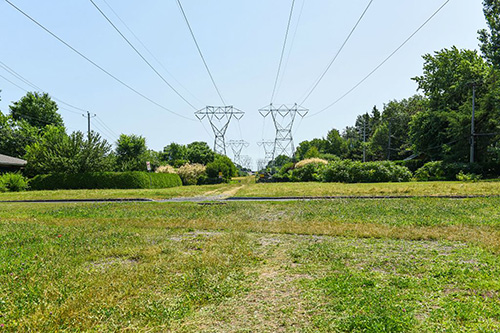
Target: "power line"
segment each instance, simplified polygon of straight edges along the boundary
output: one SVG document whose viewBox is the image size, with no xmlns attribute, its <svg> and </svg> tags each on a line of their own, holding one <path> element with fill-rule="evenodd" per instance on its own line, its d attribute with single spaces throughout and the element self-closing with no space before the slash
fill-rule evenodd
<svg viewBox="0 0 500 333">
<path fill-rule="evenodd" d="M 145 99 L 151 103 L 168 112 L 190 121 L 196 121 L 195 119 L 189 118 L 183 115 L 173 111 L 156 102 L 124 82 L 109 72 L 76 49 L 59 37 L 52 32 L 33 18 L 23 11 L 18 7 L 8 0 L 5 0 L 8 4 L 26 17 L 53 37 L 70 49 L 91 64 L 103 72 L 110 77 L 138 95 Z"/>
<path fill-rule="evenodd" d="M 215 88 L 219 97 L 224 105 L 225 106 L 227 105 L 226 104 L 224 99 L 221 94 L 219 89 L 215 82 L 214 78 L 211 72 L 203 54 L 192 29 L 186 14 L 184 10 L 180 0 L 177 0 L 178 5 L 180 9 L 186 23 L 188 27 L 193 40 L 206 69 Z"/>
<path fill-rule="evenodd" d="M 32 88 L 38 91 L 43 92 L 47 92 L 43 89 L 42 89 L 28 80 L 1 61 L 0 62 L 0 67 L 4 68 L 7 71 L 12 75 L 19 79 Z M 51 98 L 74 109 L 85 112 L 87 111 L 83 109 L 75 106 L 55 97 L 51 95 Z M 74 111 L 60 107 L 59 108 L 75 114 L 80 114 L 80 112 L 78 112 Z M 28 92 L 28 91 L 16 85 L 20 89 L 25 91 Z"/>
<path fill-rule="evenodd" d="M 44 92 L 44 90 L 35 85 L 25 78 L 16 72 L 11 68 L 4 63 L 0 61 L 0 66 L 6 70 L 11 74 L 20 80 L 39 91 Z M 15 86 L 21 90 L 27 93 L 28 91 L 19 85 L 8 79 L 4 76 L 0 74 L 1 78 Z M 49 96 L 53 99 L 74 108 L 82 111 L 87 113 L 87 111 L 65 102 L 53 96 Z M 101 120 L 96 119 L 106 128 L 108 129 L 108 133 L 112 134 L 112 136 L 119 137 Z M 63 110 L 80 115 L 80 113 L 60 106 L 58 106 L 58 110 Z M 47 123 L 49 123 L 41 119 L 31 116 L 23 114 L 25 116 L 37 120 Z"/>
<path fill-rule="evenodd" d="M 294 45 L 297 33 L 300 23 L 305 5 L 306 0 L 303 0 L 302 3 L 295 28 L 290 45 L 290 49 L 289 49 L 283 70 L 283 75 L 282 73 L 281 78 L 277 88 L 277 93 L 278 93 L 282 85 L 288 65 L 290 58 Z"/>
<path fill-rule="evenodd" d="M 193 105 L 181 94 L 162 76 L 156 69 L 138 50 L 124 35 L 116 26 L 107 16 L 93 0 L 89 0 L 94 6 L 108 22 L 118 33 L 127 43 L 140 57 L 157 75 L 160 79 L 172 89 L 178 96 L 195 110 L 198 109 Z"/>
<path fill-rule="evenodd" d="M 323 109 L 315 113 L 311 114 L 308 118 L 319 114 L 325 111 L 333 106 L 339 102 L 347 96 L 364 82 L 370 77 L 381 67 L 389 60 L 404 46 L 426 25 L 451 1 L 450 0 L 446 0 L 415 32 L 414 32 L 397 48 L 366 76 L 349 90 L 343 95 L 335 101 Z"/>
<path fill-rule="evenodd" d="M 340 54 L 355 31 L 367 12 L 374 0 L 370 0 L 370 1 L 364 10 L 354 26 L 343 43 L 340 48 L 323 72 L 316 81 L 316 82 L 312 87 L 309 92 L 303 100 L 301 104 L 304 104 L 305 102 L 310 96 L 317 87 L 329 70 Z"/>
<path fill-rule="evenodd" d="M 123 25 L 141 45 L 146 51 L 160 66 L 170 77 L 192 97 L 199 102 L 203 104 L 196 96 L 179 81 L 173 75 L 162 63 L 145 44 L 120 16 L 106 0 L 102 0 L 111 11 L 118 19 Z"/>
<path fill-rule="evenodd" d="M 277 72 L 275 80 L 272 94 L 271 99 L 271 105 L 272 103 L 275 95 L 279 77 L 283 60 L 286 47 L 291 21 L 293 16 L 293 12 L 295 3 L 295 0 L 292 0 L 291 7 L 290 11 L 284 40 L 281 54 Z"/>
</svg>

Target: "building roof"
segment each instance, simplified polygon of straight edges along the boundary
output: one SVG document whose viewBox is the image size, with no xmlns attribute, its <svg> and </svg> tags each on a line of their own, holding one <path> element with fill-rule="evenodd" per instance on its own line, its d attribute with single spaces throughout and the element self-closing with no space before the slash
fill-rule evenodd
<svg viewBox="0 0 500 333">
<path fill-rule="evenodd" d="M 28 162 L 22 159 L 11 157 L 6 155 L 0 154 L 0 166 L 8 166 L 21 167 L 26 165 L 27 163 Z"/>
</svg>

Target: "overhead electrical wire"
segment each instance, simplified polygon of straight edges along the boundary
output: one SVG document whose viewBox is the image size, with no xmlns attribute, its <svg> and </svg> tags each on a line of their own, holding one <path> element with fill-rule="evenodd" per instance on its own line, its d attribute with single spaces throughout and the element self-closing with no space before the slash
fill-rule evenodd
<svg viewBox="0 0 500 333">
<path fill-rule="evenodd" d="M 118 33 L 127 43 L 139 56 L 156 74 L 166 85 L 185 102 L 195 110 L 198 109 L 192 104 L 181 94 L 161 75 L 156 69 L 142 54 L 127 38 L 99 7 L 93 0 L 89 0 L 93 5 L 107 21 Z"/>
<path fill-rule="evenodd" d="M 0 60 L 0 67 L 1 67 L 12 75 L 32 88 L 40 92 L 45 92 L 45 90 L 37 86 L 7 65 Z M 72 108 L 80 111 L 87 112 L 85 109 L 75 106 L 60 99 L 52 95 L 49 96 L 56 101 Z M 28 92 L 28 90 L 13 82 L 7 78 L 0 74 L 0 77 L 18 88 L 23 91 Z M 76 114 L 81 115 L 81 112 L 74 111 L 58 105 L 58 109 L 61 110 Z M 106 127 L 109 131 L 108 132 L 114 136 L 119 137 L 100 119 L 101 124 Z"/>
<path fill-rule="evenodd" d="M 300 23 L 305 5 L 306 0 L 303 0 L 302 3 L 300 11 L 298 16 L 297 21 L 292 38 L 287 56 L 281 77 L 276 92 L 277 95 L 279 91 L 283 82 L 290 58 L 294 45 L 296 37 Z"/>
<path fill-rule="evenodd" d="M 327 110 L 339 102 L 350 94 L 370 77 L 379 69 L 389 60 L 402 48 L 424 27 L 448 4 L 452 0 L 446 0 L 425 22 L 421 25 L 400 45 L 387 57 L 367 75 L 355 85 L 344 94 L 332 103 L 326 107 L 319 111 L 308 116 L 307 118 L 309 118 L 319 114 Z"/>
<path fill-rule="evenodd" d="M 102 0 L 111 11 L 116 17 L 130 33 L 141 45 L 144 49 L 160 66 L 170 77 L 192 97 L 200 103 L 203 104 L 199 99 L 180 82 L 174 76 L 153 53 L 137 35 L 127 24 L 113 8 L 106 0 Z"/>
<path fill-rule="evenodd" d="M 290 28 L 290 25 L 292 20 L 295 2 L 295 0 L 292 0 L 291 7 L 288 20 L 285 36 L 281 53 L 280 59 L 276 76 L 274 84 L 273 91 L 271 97 L 271 103 L 272 105 L 274 99 L 280 74 L 281 69 L 285 52 L 288 37 Z"/>
<path fill-rule="evenodd" d="M 193 40 L 206 69 L 214 87 L 219 97 L 224 105 L 226 107 L 226 103 L 215 81 L 211 71 L 207 63 L 199 45 L 196 38 L 193 30 L 190 24 L 186 14 L 184 10 L 180 0 L 177 0 L 177 3 L 180 9 L 185 21 L 187 25 Z"/>
<path fill-rule="evenodd" d="M 320 83 L 331 67 L 337 59 L 340 54 L 361 22 L 374 0 L 370 0 L 368 4 L 352 29 L 335 55 L 329 63 L 325 69 L 313 85 L 305 97 L 300 104 L 304 104 L 314 91 Z"/>
<path fill-rule="evenodd" d="M 179 117 L 192 121 L 196 121 L 195 119 L 187 117 L 183 115 L 169 109 L 148 97 L 124 82 L 89 58 L 56 35 L 47 28 L 30 16 L 25 12 L 8 0 L 5 0 L 8 4 L 26 17 L 53 37 L 77 54 L 98 69 L 133 92 L 149 102 L 166 111 Z"/>
<path fill-rule="evenodd" d="M 1 61 L 0 62 L 0 67 L 4 68 L 5 70 L 32 88 L 40 92 L 46 92 L 42 89 L 28 80 Z M 72 108 L 83 112 L 87 112 L 88 111 L 81 108 L 80 108 L 66 102 L 51 95 L 51 98 L 60 103 Z M 59 108 L 76 114 L 80 114 L 81 113 L 69 109 Z M 28 92 L 27 90 L 18 86 L 21 90 Z"/>
</svg>

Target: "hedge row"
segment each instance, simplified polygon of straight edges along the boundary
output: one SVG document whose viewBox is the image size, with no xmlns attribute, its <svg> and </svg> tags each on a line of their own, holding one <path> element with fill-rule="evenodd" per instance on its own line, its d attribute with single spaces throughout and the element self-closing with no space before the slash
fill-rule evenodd
<svg viewBox="0 0 500 333">
<path fill-rule="evenodd" d="M 30 189 L 37 190 L 75 189 L 129 189 L 166 188 L 182 186 L 182 182 L 180 178 L 177 174 L 172 174 L 137 172 L 102 172 L 98 173 L 68 174 L 60 174 L 38 175 L 30 181 Z"/>
<path fill-rule="evenodd" d="M 340 160 L 336 161 L 331 161 L 327 164 L 321 163 L 310 163 L 300 167 L 291 168 L 287 164 L 276 174 L 271 179 L 271 181 L 281 182 L 285 181 L 302 182 L 312 181 L 333 182 L 356 183 L 389 182 L 406 182 L 411 180 L 412 174 L 407 167 L 401 166 L 389 161 L 373 162 L 363 162 L 347 160 Z"/>
</svg>

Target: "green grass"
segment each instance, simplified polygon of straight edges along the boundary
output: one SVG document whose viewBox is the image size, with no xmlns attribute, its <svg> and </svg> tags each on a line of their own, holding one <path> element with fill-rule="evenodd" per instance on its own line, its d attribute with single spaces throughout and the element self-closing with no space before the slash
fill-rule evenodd
<svg viewBox="0 0 500 333">
<path fill-rule="evenodd" d="M 500 330 L 500 198 L 445 199 L 427 198 L 371 200 L 362 199 L 288 202 L 233 202 L 222 205 L 200 205 L 193 203 L 160 203 L 38 204 L 0 203 L 0 331 L 12 332 L 23 331 L 154 331 L 212 332 L 217 331 L 290 331 L 419 332 L 454 331 L 489 332 Z"/>
<path fill-rule="evenodd" d="M 500 183 L 497 181 L 482 181 L 480 182 L 418 182 L 396 183 L 363 183 L 359 184 L 325 183 L 312 182 L 306 183 L 261 183 L 245 187 L 238 192 L 236 196 L 251 197 L 267 196 L 271 197 L 290 196 L 303 196 L 307 197 L 318 196 L 385 196 L 389 195 L 408 196 L 437 195 L 500 195 Z"/>
</svg>

